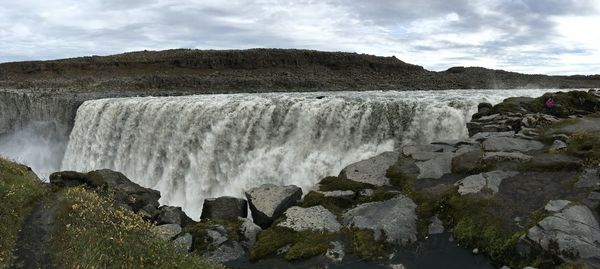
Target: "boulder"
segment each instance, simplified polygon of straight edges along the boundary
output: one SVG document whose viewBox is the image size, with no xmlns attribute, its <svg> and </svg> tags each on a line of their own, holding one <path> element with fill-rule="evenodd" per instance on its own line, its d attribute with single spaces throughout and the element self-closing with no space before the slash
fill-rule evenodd
<svg viewBox="0 0 600 269">
<path fill-rule="evenodd" d="M 395 163 L 396 163 L 399 157 L 399 153 L 395 152 L 385 152 L 376 156 L 350 165 L 346 167 L 341 171 L 339 176 L 340 178 L 349 179 L 354 181 L 366 183 L 378 186 L 389 185 L 389 179 L 385 176 L 387 169 Z"/>
<path fill-rule="evenodd" d="M 459 187 L 458 192 L 463 195 L 474 193 L 478 193 L 485 189 L 491 190 L 490 191 L 495 194 L 499 191 L 499 187 L 503 179 L 515 176 L 519 172 L 511 171 L 507 171 L 497 170 L 495 171 L 482 173 L 475 175 L 469 176 L 455 183 L 455 185 Z"/>
<path fill-rule="evenodd" d="M 452 167 L 452 158 L 454 157 L 454 153 L 440 153 L 434 158 L 426 161 L 420 162 L 415 163 L 419 170 L 419 175 L 418 173 L 417 179 L 427 178 L 436 179 L 440 179 L 443 175 L 451 173 Z"/>
<path fill-rule="evenodd" d="M 221 225 L 212 225 L 212 226 L 206 229 L 205 237 L 203 240 L 207 243 L 208 243 L 209 248 L 215 248 L 228 241 L 228 237 L 227 230 Z"/>
<path fill-rule="evenodd" d="M 343 216 L 343 223 L 346 227 L 353 228 L 368 229 L 373 230 L 375 239 L 379 239 L 383 233 L 386 235 L 386 241 L 390 243 L 401 244 L 405 244 L 416 241 L 417 228 L 416 224 L 417 218 L 415 211 L 417 206 L 411 199 L 403 195 L 400 195 L 387 201 L 366 203 L 349 210 Z"/>
<path fill-rule="evenodd" d="M 492 107 L 493 107 L 491 103 L 483 102 L 479 104 L 478 105 L 478 113 L 481 114 L 485 114 L 489 113 L 492 109 Z"/>
<path fill-rule="evenodd" d="M 141 209 L 139 211 L 146 220 L 155 220 L 158 216 L 160 214 L 160 210 L 159 212 L 158 208 L 151 204 L 148 204 Z"/>
<path fill-rule="evenodd" d="M 564 208 L 571 203 L 570 201 L 566 200 L 552 200 L 548 202 L 544 208 L 546 211 L 551 212 L 558 212 L 562 210 Z"/>
<path fill-rule="evenodd" d="M 552 151 L 557 151 L 562 150 L 567 148 L 567 144 L 564 142 L 560 140 L 555 140 L 551 146 L 550 149 Z"/>
<path fill-rule="evenodd" d="M 209 199 L 204 200 L 203 208 L 201 216 L 201 219 L 226 220 L 237 219 L 238 217 L 245 218 L 247 217 L 248 204 L 246 200 L 238 198 L 225 196 L 226 197 L 222 197 Z"/>
<path fill-rule="evenodd" d="M 535 226 L 530 229 L 527 234 L 527 238 L 538 244 L 545 250 L 558 256 L 567 261 L 575 261 L 581 263 L 586 263 L 593 268 L 600 266 L 600 227 L 591 210 L 587 207 L 583 205 L 567 205 L 559 211 L 543 219 Z"/>
<path fill-rule="evenodd" d="M 261 186 L 250 190 L 245 193 L 250 206 L 250 208 L 254 222 L 262 228 L 265 229 L 271 225 L 275 219 L 279 218 L 287 209 L 297 204 L 300 200 L 302 196 L 302 190 L 298 187 L 294 185 L 286 186 L 278 186 L 271 184 L 265 184 Z"/>
<path fill-rule="evenodd" d="M 239 228 L 239 232 L 243 237 L 243 239 L 241 243 L 244 247 L 248 249 L 253 247 L 256 242 L 258 234 L 263 230 L 260 227 L 250 220 L 246 218 L 239 218 L 242 222 Z"/>
<path fill-rule="evenodd" d="M 596 168 L 588 168 L 584 170 L 584 171 L 579 177 L 578 181 L 573 185 L 577 188 L 595 188 L 600 187 L 600 171 Z"/>
<path fill-rule="evenodd" d="M 482 144 L 485 151 L 515 151 L 526 152 L 530 151 L 539 150 L 545 146 L 541 142 L 533 140 L 529 140 L 520 138 L 504 137 L 492 137 L 484 140 Z"/>
<path fill-rule="evenodd" d="M 195 222 L 190 218 L 182 211 L 181 207 L 167 206 L 161 206 L 159 209 L 160 212 L 157 218 L 158 224 L 178 224 L 185 227 Z"/>
<path fill-rule="evenodd" d="M 204 253 L 203 257 L 216 263 L 224 263 L 234 261 L 244 257 L 245 253 L 243 248 L 241 244 L 237 242 L 233 241 L 228 241 L 228 242 L 220 245 L 215 249 L 211 251 Z"/>
<path fill-rule="evenodd" d="M 190 233 L 186 233 L 176 238 L 173 242 L 174 245 L 176 250 L 177 251 L 181 253 L 187 253 L 191 251 L 192 246 L 193 242 L 193 238 L 191 234 Z"/>
<path fill-rule="evenodd" d="M 151 205 L 155 207 L 159 207 L 160 192 L 149 188 L 144 188 L 128 179 L 126 176 L 119 172 L 105 169 L 88 172 L 90 173 L 81 173 L 69 171 L 59 172 L 53 173 L 50 177 L 50 184 L 60 187 L 87 186 L 93 188 L 112 188 L 115 192 L 115 200 L 120 205 L 126 205 L 136 212 L 143 208 L 147 205 Z"/>
<path fill-rule="evenodd" d="M 182 229 L 180 225 L 176 224 L 165 224 L 163 225 L 155 226 L 154 229 L 160 237 L 164 240 L 169 240 L 175 237 L 181 233 Z"/>
<path fill-rule="evenodd" d="M 311 207 L 305 208 L 295 206 L 288 209 L 284 214 L 284 220 L 276 225 L 288 228 L 297 231 L 318 231 L 337 232 L 342 228 L 337 220 L 335 215 L 320 205 Z"/>
<path fill-rule="evenodd" d="M 439 219 L 437 215 L 432 217 L 431 218 L 430 220 L 431 222 L 428 228 L 428 234 L 431 235 L 436 234 L 440 234 L 444 232 L 445 230 L 443 224 L 443 222 Z"/>
</svg>

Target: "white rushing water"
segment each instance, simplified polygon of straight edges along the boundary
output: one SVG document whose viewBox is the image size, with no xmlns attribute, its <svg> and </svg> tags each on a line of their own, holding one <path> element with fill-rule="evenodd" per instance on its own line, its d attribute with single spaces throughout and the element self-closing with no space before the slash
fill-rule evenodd
<svg viewBox="0 0 600 269">
<path fill-rule="evenodd" d="M 539 96 L 550 90 L 450 90 L 444 91 L 279 93 L 259 94 L 206 95 L 179 97 L 155 97 L 103 99 L 85 102 L 79 109 L 62 165 L 63 170 L 86 171 L 105 168 L 121 171 L 140 185 L 160 190 L 162 194 L 161 203 L 182 206 L 192 218 L 199 217 L 203 199 L 225 195 L 243 197 L 243 191 L 264 183 L 295 184 L 307 190 L 325 176 L 336 175 L 347 165 L 393 149 L 403 143 L 415 142 L 419 143 L 462 138 L 467 136 L 466 124 L 481 102 L 497 103 L 510 96 Z"/>
</svg>

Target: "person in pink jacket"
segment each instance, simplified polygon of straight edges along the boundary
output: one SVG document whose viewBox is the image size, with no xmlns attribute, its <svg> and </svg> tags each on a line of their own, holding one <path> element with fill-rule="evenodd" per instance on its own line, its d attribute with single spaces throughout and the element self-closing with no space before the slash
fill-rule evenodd
<svg viewBox="0 0 600 269">
<path fill-rule="evenodd" d="M 554 102 L 553 97 L 551 97 L 546 101 L 545 105 L 548 114 L 552 114 L 553 109 L 554 105 Z"/>
</svg>

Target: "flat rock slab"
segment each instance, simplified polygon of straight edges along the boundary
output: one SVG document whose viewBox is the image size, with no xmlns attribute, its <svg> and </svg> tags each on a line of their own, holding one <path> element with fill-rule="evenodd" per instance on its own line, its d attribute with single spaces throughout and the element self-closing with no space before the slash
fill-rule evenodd
<svg viewBox="0 0 600 269">
<path fill-rule="evenodd" d="M 530 161 L 533 157 L 520 152 L 485 152 L 483 156 L 483 160 L 488 163 L 491 162 L 514 161 L 523 162 Z"/>
<path fill-rule="evenodd" d="M 321 205 L 307 208 L 297 207 L 297 206 L 289 208 L 284 214 L 285 220 L 278 224 L 276 226 L 285 227 L 297 231 L 318 231 L 337 232 L 342 228 L 341 224 L 337 221 L 336 216 Z"/>
<path fill-rule="evenodd" d="M 481 132 L 477 133 L 470 138 L 476 141 L 479 141 L 484 140 L 489 138 L 502 137 L 512 137 L 516 134 L 515 133 L 514 131 L 507 131 L 505 132 Z"/>
<path fill-rule="evenodd" d="M 432 179 L 440 179 L 443 175 L 451 173 L 452 169 L 452 160 L 455 154 L 453 153 L 438 153 L 435 158 L 425 161 L 415 163 L 419 170 L 419 175 L 418 173 L 417 179 L 429 178 Z"/>
<path fill-rule="evenodd" d="M 362 204 L 346 212 L 343 216 L 343 224 L 347 227 L 353 227 L 363 229 L 369 229 L 374 231 L 375 238 L 379 239 L 383 233 L 386 235 L 386 241 L 390 243 L 401 244 L 401 245 L 416 241 L 417 228 L 416 225 L 417 217 L 415 212 L 416 204 L 409 198 L 403 195 L 397 197 L 386 201 L 378 202 L 374 202 Z"/>
<path fill-rule="evenodd" d="M 349 179 L 354 181 L 366 183 L 378 186 L 389 185 L 389 179 L 385 175 L 388 168 L 398 161 L 399 156 L 399 152 L 385 152 L 376 156 L 350 165 L 343 169 L 340 174 L 341 178 Z"/>
<path fill-rule="evenodd" d="M 529 140 L 520 138 L 506 137 L 492 137 L 483 141 L 482 145 L 485 151 L 506 151 L 504 152 L 516 151 L 525 152 L 542 149 L 544 146 L 541 142 L 533 140 Z"/>
<path fill-rule="evenodd" d="M 348 199 L 352 199 L 356 197 L 356 193 L 353 191 L 349 190 L 345 191 L 337 190 L 335 191 L 316 191 L 316 192 L 321 194 L 325 197 L 331 198 Z"/>
<path fill-rule="evenodd" d="M 250 208 L 254 222 L 262 228 L 266 229 L 290 207 L 296 205 L 301 198 L 302 194 L 302 190 L 298 187 L 294 185 L 286 186 L 278 186 L 271 184 L 265 184 L 261 186 L 250 190 L 245 193 L 250 206 Z"/>
<path fill-rule="evenodd" d="M 485 189 L 487 189 L 495 193 L 499 192 L 499 187 L 503 179 L 515 176 L 520 173 L 513 171 L 506 171 L 499 170 L 495 171 L 482 173 L 475 175 L 469 176 L 455 183 L 459 187 L 458 192 L 463 195 L 474 193 L 478 193 Z"/>
<path fill-rule="evenodd" d="M 538 244 L 544 249 L 558 255 L 565 260 L 571 260 L 574 256 L 576 261 L 587 263 L 596 269 L 600 264 L 600 227 L 592 212 L 588 207 L 581 205 L 571 205 L 566 207 L 550 216 L 545 218 L 529 230 L 527 236 L 530 240 Z"/>
</svg>

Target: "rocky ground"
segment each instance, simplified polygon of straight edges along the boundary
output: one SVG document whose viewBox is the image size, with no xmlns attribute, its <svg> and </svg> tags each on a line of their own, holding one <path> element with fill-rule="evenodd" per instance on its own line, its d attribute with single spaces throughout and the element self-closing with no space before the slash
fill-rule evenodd
<svg viewBox="0 0 600 269">
<path fill-rule="evenodd" d="M 420 66 L 409 64 L 394 57 L 378 57 L 364 54 L 285 49 L 257 49 L 247 50 L 209 51 L 180 49 L 161 51 L 142 51 L 109 56 L 94 56 L 60 60 L 7 63 L 0 64 L 0 89 L 26 89 L 55 95 L 61 93 L 98 93 L 113 92 L 112 96 L 135 95 L 148 95 L 249 92 L 298 91 L 373 90 L 466 89 L 475 88 L 600 88 L 600 76 L 558 76 L 530 75 L 473 67 L 454 67 L 442 72 L 429 71 Z"/>
<path fill-rule="evenodd" d="M 549 115 L 542 106 L 550 94 L 537 98 L 510 98 L 497 105 L 481 104 L 478 112 L 468 126 L 470 138 L 454 141 L 439 141 L 424 145 L 405 145 L 397 151 L 385 153 L 348 166 L 336 177 L 327 177 L 306 194 L 296 186 L 263 185 L 246 191 L 245 198 L 223 197 L 206 199 L 200 222 L 193 221 L 179 208 L 158 204 L 160 193 L 137 185 L 118 172 L 103 170 L 86 173 L 58 172 L 51 176 L 50 183 L 58 189 L 82 186 L 101 192 L 111 189 L 117 206 L 136 212 L 152 223 L 165 240 L 171 241 L 179 251 L 196 255 L 227 265 L 244 258 L 254 262 L 271 259 L 300 263 L 313 259 L 316 263 L 333 265 L 352 259 L 390 268 L 406 268 L 395 262 L 394 255 L 401 249 L 440 233 L 449 232 L 457 244 L 470 248 L 474 255 L 486 255 L 499 267 L 522 268 L 529 266 L 540 268 L 600 268 L 600 115 L 600 95 L 593 90 L 553 94 L 557 106 Z M 20 236 L 17 246 L 27 246 L 31 238 Z M 23 229 L 40 229 L 30 220 Z M 31 219 L 40 211 L 34 210 Z"/>
</svg>

